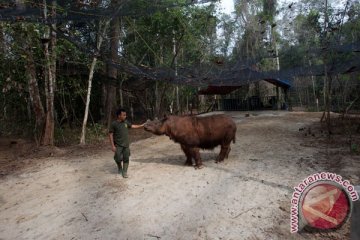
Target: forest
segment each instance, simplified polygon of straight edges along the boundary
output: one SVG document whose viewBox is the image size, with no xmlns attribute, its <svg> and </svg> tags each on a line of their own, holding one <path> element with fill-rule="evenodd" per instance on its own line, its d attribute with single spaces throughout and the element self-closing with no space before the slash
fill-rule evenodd
<svg viewBox="0 0 360 240">
<path fill-rule="evenodd" d="M 161 116 L 167 112 L 174 114 L 185 114 L 195 108 L 199 113 L 207 109 L 213 96 L 203 96 L 198 94 L 199 89 L 208 85 L 211 78 L 210 72 L 214 69 L 227 73 L 216 78 L 228 77 L 240 82 L 247 81 L 247 77 L 234 69 L 251 69 L 261 73 L 271 74 L 278 78 L 285 78 L 291 82 L 290 96 L 292 107 L 300 107 L 306 111 L 323 112 L 322 120 L 330 126 L 330 112 L 347 113 L 360 110 L 359 96 L 360 8 L 360 1 L 305 0 L 293 1 L 260 0 L 250 1 L 234 0 L 234 12 L 230 14 L 220 11 L 219 1 L 158 0 L 151 1 L 137 0 L 91 0 L 63 1 L 17 0 L 13 1 L 0 1 L 0 85 L 1 91 L 0 132 L 1 136 L 17 136 L 31 138 L 39 145 L 58 145 L 79 143 L 84 144 L 104 135 L 117 109 L 120 105 L 126 108 L 132 121 L 139 122 Z"/>
</svg>

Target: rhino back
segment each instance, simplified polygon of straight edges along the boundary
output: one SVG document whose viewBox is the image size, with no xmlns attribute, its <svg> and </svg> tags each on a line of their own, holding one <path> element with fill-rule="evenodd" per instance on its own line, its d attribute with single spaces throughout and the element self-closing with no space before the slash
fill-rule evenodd
<svg viewBox="0 0 360 240">
<path fill-rule="evenodd" d="M 189 116 L 181 117 L 176 116 L 172 116 L 167 122 L 168 133 L 167 134 L 170 138 L 176 142 L 189 146 L 197 146 L 199 143 L 199 139 L 197 135 L 196 129 L 194 127 L 194 118 Z"/>
<path fill-rule="evenodd" d="M 189 146 L 198 147 L 205 149 L 212 149 L 217 146 L 225 142 L 230 142 L 234 139 L 236 130 L 236 126 L 233 120 L 229 117 L 225 115 L 212 115 L 214 116 L 200 117 L 189 116 L 183 117 L 174 117 L 168 122 L 170 131 L 169 137 L 176 142 Z"/>
<path fill-rule="evenodd" d="M 234 139 L 236 131 L 236 125 L 233 120 L 229 117 L 225 115 L 215 115 L 207 117 L 197 117 L 197 123 L 198 135 L 200 139 L 200 146 L 198 147 L 205 148 L 213 148 L 225 142 L 230 142 Z"/>
</svg>

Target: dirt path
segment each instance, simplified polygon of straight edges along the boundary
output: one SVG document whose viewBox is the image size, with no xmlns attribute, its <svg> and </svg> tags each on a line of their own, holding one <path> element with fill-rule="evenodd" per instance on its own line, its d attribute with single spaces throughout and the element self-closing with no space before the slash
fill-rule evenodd
<svg viewBox="0 0 360 240">
<path fill-rule="evenodd" d="M 179 146 L 165 137 L 153 137 L 133 143 L 131 147 L 132 152 L 129 172 L 130 178 L 126 180 L 116 174 L 116 167 L 109 148 L 77 156 L 50 157 L 38 164 L 18 173 L 5 176 L 0 181 L 0 239 L 320 239 L 346 239 L 349 235 L 349 223 L 336 232 L 321 234 L 289 234 L 289 213 L 292 188 L 304 178 L 313 173 L 324 170 L 335 170 L 333 165 L 325 164 L 325 154 L 314 145 L 308 144 L 299 128 L 313 124 L 319 120 L 319 113 L 260 112 L 245 119 L 244 113 L 230 113 L 238 123 L 237 142 L 233 145 L 229 158 L 220 164 L 213 163 L 218 150 L 201 152 L 206 168 L 199 170 L 183 166 L 185 159 Z M 359 184 L 360 168 L 359 159 L 355 157 L 347 161 L 342 158 L 343 165 L 338 171 L 355 184 Z"/>
</svg>

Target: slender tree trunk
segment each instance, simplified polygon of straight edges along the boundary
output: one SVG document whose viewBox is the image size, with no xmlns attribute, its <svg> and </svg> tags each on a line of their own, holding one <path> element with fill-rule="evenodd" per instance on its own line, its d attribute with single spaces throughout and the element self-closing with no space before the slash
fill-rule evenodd
<svg viewBox="0 0 360 240">
<path fill-rule="evenodd" d="M 164 106 L 165 99 L 167 88 L 168 90 L 168 87 L 165 83 L 162 88 L 162 91 L 160 96 L 159 109 L 160 110 L 159 117 L 161 117 L 162 112 L 163 114 Z"/>
<path fill-rule="evenodd" d="M 307 86 L 305 90 L 306 98 L 305 96 L 306 101 L 306 105 L 308 106 L 309 109 L 310 101 L 310 96 L 308 87 Z"/>
<path fill-rule="evenodd" d="M 104 125 L 106 124 L 106 119 L 105 115 L 106 111 L 107 89 L 107 83 L 105 82 L 103 82 L 101 88 L 101 107 L 100 112 L 101 116 L 101 120 Z"/>
<path fill-rule="evenodd" d="M 6 46 L 5 45 L 5 38 L 4 29 L 4 25 L 1 21 L 0 23 L 0 55 L 4 55 L 5 53 Z"/>
<path fill-rule="evenodd" d="M 295 77 L 295 79 L 294 77 L 296 85 L 299 101 L 301 109 L 303 105 L 302 104 L 302 99 L 301 94 L 302 90 L 298 84 L 299 80 L 300 82 L 299 78 Z"/>
<path fill-rule="evenodd" d="M 276 86 L 276 92 L 277 106 L 277 110 L 280 110 L 281 108 L 280 95 L 279 90 L 279 86 Z"/>
<path fill-rule="evenodd" d="M 124 106 L 123 96 L 123 92 L 122 87 L 124 79 L 123 81 L 123 78 L 120 82 L 119 91 L 120 102 L 120 106 Z"/>
<path fill-rule="evenodd" d="M 92 63 L 90 67 L 88 83 L 88 87 L 85 110 L 83 122 L 82 127 L 82 131 L 80 139 L 80 144 L 85 144 L 86 134 L 86 128 L 89 111 L 91 93 L 93 76 L 97 60 L 103 40 L 103 36 L 104 36 L 111 21 L 112 21 L 113 17 L 116 17 L 116 14 L 103 24 L 103 29 L 101 26 L 101 21 L 99 24 L 99 30 L 97 36 L 97 43 L 95 55 L 94 55 Z M 119 31 L 119 24 L 117 24 L 115 31 Z M 119 45 L 115 50 L 117 55 L 117 53 Z M 113 20 L 118 22 L 118 18 L 115 18 L 115 20 Z M 119 11 L 121 7 L 117 9 L 117 13 Z M 117 39 L 117 44 L 119 44 L 119 39 Z M 116 41 L 113 39 L 112 37 L 112 41 Z M 116 98 L 112 100 L 116 101 Z M 113 90 L 116 91 L 116 88 Z M 116 35 L 119 36 L 119 34 Z"/>
<path fill-rule="evenodd" d="M 321 120 L 321 122 L 325 121 L 326 123 L 328 132 L 331 133 L 331 118 L 330 114 L 331 108 L 331 76 L 329 76 L 327 70 L 327 66 L 325 62 L 324 69 L 324 74 L 325 72 L 324 81 L 324 111 Z"/>
<path fill-rule="evenodd" d="M 46 116 L 44 132 L 43 137 L 41 143 L 43 145 L 49 145 L 54 146 L 54 129 L 55 125 L 54 112 L 54 90 L 56 82 L 56 55 L 55 51 L 56 43 L 56 33 L 51 29 L 47 29 L 44 38 L 45 41 L 44 46 L 44 52 L 46 64 L 45 71 L 46 76 L 45 77 L 45 82 L 46 104 Z M 56 1 L 52 1 L 52 14 L 54 15 L 56 12 Z M 44 0 L 44 16 L 47 20 L 47 8 L 46 1 Z"/>
<path fill-rule="evenodd" d="M 159 92 L 159 83 L 157 80 L 155 83 L 155 110 L 154 117 L 161 117 L 159 116 L 160 110 L 160 102 L 161 100 Z"/>
<path fill-rule="evenodd" d="M 156 81 L 155 84 L 155 110 L 154 117 L 160 117 L 161 106 L 162 96 L 160 96 L 159 83 L 159 81 Z M 160 57 L 159 62 L 160 66 L 163 66 L 164 61 L 163 50 L 163 44 L 161 44 L 160 47 Z"/>
<path fill-rule="evenodd" d="M 312 74 L 311 78 L 312 82 L 313 95 L 315 104 L 316 104 L 316 109 L 318 113 L 319 111 L 319 106 L 318 99 L 316 95 L 315 80 L 315 78 Z M 311 67 L 312 65 L 310 59 L 309 62 L 309 66 Z"/>
<path fill-rule="evenodd" d="M 95 67 L 97 62 L 97 58 L 98 57 L 94 56 L 91 64 L 89 72 L 88 85 L 86 102 L 85 109 L 84 117 L 82 126 L 82 130 L 80 140 L 80 144 L 85 144 L 86 142 L 86 128 L 88 119 L 90 102 L 91 92 L 92 87 L 92 83 Z"/>
<path fill-rule="evenodd" d="M 27 77 L 29 94 L 30 104 L 34 112 L 35 120 L 35 124 L 34 135 L 37 145 L 42 138 L 43 130 L 44 126 L 45 114 L 44 108 L 42 103 L 37 79 L 36 66 L 32 50 L 32 46 L 28 45 L 31 43 L 31 38 L 27 30 L 28 29 L 24 29 L 26 37 L 26 49 L 24 53 L 26 56 L 25 68 L 25 72 Z M 25 11 L 26 7 L 23 0 L 15 0 L 17 11 Z M 1 31 L 1 43 L 3 43 L 4 37 Z M 1 44 L 2 49 L 0 50 L 5 50 L 5 45 Z M 48 10 L 44 9 L 45 13 Z"/>
<path fill-rule="evenodd" d="M 331 118 L 330 114 L 331 110 L 331 94 L 332 82 L 332 78 L 331 76 L 327 76 L 328 80 L 327 96 L 327 124 L 328 132 L 331 133 Z"/>
<path fill-rule="evenodd" d="M 132 103 L 130 103 L 130 108 L 131 120 L 134 121 L 134 112 Z"/>
<path fill-rule="evenodd" d="M 270 23 L 271 25 L 271 37 L 274 50 L 275 48 L 276 59 L 275 57 L 276 70 L 279 71 L 280 71 L 280 65 L 278 53 L 277 40 L 276 42 L 275 31 L 273 27 L 272 28 L 272 23 Z M 278 86 L 276 87 L 277 105 L 277 110 L 280 110 L 281 108 L 281 104 L 282 92 L 280 91 Z"/>
<path fill-rule="evenodd" d="M 35 62 L 32 50 L 32 46 L 28 45 L 31 43 L 31 39 L 27 29 L 24 29 L 26 37 L 26 41 L 25 45 L 26 49 L 23 54 L 26 56 L 25 69 L 25 73 L 27 77 L 28 86 L 30 102 L 31 107 L 33 110 L 35 118 L 35 125 L 34 134 L 35 140 L 38 144 L 42 137 L 44 127 L 45 113 L 40 94 L 37 77 L 36 68 Z M 16 8 L 21 11 L 25 10 L 24 0 L 16 0 Z M 4 40 L 1 34 L 1 42 Z M 0 46 L 5 47 L 4 44 Z M 5 48 L 1 49 L 5 51 Z"/>
<path fill-rule="evenodd" d="M 331 99 L 331 95 L 330 97 L 331 91 L 331 78 L 328 74 L 328 67 L 326 62 L 328 53 L 326 53 L 324 57 L 324 75 L 325 73 L 324 82 L 324 103 L 325 107 L 323 115 L 321 119 L 321 121 L 325 120 L 326 122 L 329 134 L 331 133 L 331 121 L 330 117 Z M 327 29 L 329 21 L 328 14 L 328 0 L 325 0 L 325 18 L 324 27 L 325 37 L 325 41 L 326 43 L 328 39 L 327 35 L 328 29 Z"/>
<path fill-rule="evenodd" d="M 178 75 L 177 53 L 177 48 L 176 37 L 175 39 L 176 34 L 174 30 L 173 31 L 173 47 L 174 63 L 175 75 L 175 79 L 176 79 Z M 177 85 L 175 88 L 176 106 L 176 112 L 179 113 L 180 111 L 179 91 L 179 86 Z"/>
<path fill-rule="evenodd" d="M 314 76 L 311 76 L 312 84 L 313 91 L 313 95 L 316 106 L 316 109 L 318 113 L 319 111 L 319 107 L 318 100 L 316 95 L 315 82 Z"/>
<path fill-rule="evenodd" d="M 327 76 L 325 72 L 324 82 L 323 91 L 324 111 L 321 118 L 320 122 L 323 122 L 326 118 L 327 101 L 327 96 L 326 98 L 327 90 Z"/>
<path fill-rule="evenodd" d="M 42 141 L 42 145 L 54 145 L 54 77 L 50 68 L 50 64 L 49 47 L 47 42 L 44 47 L 45 52 L 45 56 L 47 63 L 47 69 L 45 72 L 47 75 L 45 79 L 45 83 L 46 103 L 46 116 L 45 127 Z"/>
<path fill-rule="evenodd" d="M 28 83 L 29 95 L 30 99 L 30 103 L 34 112 L 35 120 L 35 130 L 34 128 L 35 139 L 38 143 L 41 138 L 41 133 L 43 129 L 43 126 L 45 117 L 45 113 L 43 105 L 41 101 L 40 93 L 37 79 L 36 68 L 33 56 L 32 50 L 30 46 L 28 46 L 28 48 L 26 52 L 27 60 L 25 64 L 25 69 L 27 77 Z M 30 42 L 29 38 L 27 42 Z"/>
<path fill-rule="evenodd" d="M 90 68 L 89 72 L 88 85 L 86 101 L 85 106 L 85 110 L 84 117 L 82 125 L 82 130 L 80 138 L 80 144 L 82 144 L 82 145 L 86 143 L 86 130 L 89 112 L 91 94 L 92 86 L 92 82 L 96 64 L 97 62 L 97 54 L 98 56 L 103 41 L 103 37 L 106 31 L 109 22 L 106 22 L 103 27 L 103 29 L 101 29 L 101 23 L 99 23 L 99 29 L 97 39 L 97 43 L 96 52 L 93 58 Z"/>
</svg>

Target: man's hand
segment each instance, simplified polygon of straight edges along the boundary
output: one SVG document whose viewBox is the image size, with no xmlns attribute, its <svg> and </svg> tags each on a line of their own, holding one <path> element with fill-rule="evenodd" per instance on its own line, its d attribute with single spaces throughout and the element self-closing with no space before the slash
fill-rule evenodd
<svg viewBox="0 0 360 240">
<path fill-rule="evenodd" d="M 112 147 L 112 151 L 115 152 L 116 152 L 116 149 L 113 138 L 113 133 L 111 133 L 113 132 L 109 133 L 109 137 L 110 143 Z"/>
</svg>

